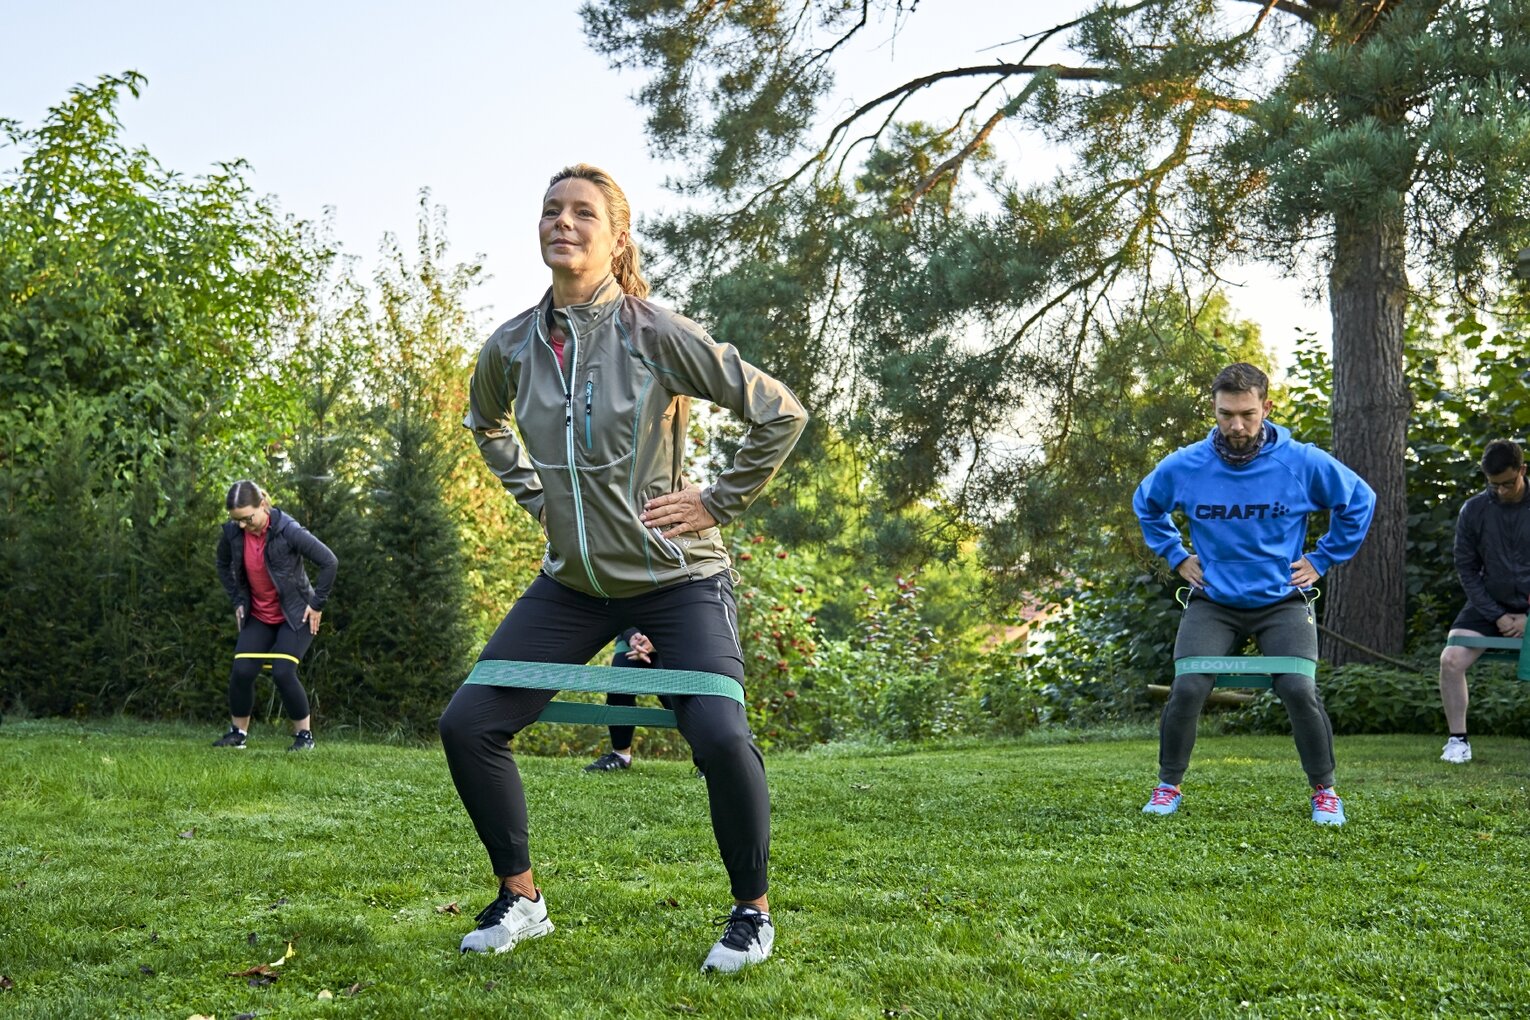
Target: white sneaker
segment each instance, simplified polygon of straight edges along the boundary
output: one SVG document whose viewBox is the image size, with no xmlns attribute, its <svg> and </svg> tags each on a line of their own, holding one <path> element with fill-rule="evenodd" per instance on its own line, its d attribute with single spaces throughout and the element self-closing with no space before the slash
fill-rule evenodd
<svg viewBox="0 0 1530 1020">
<path fill-rule="evenodd" d="M 1464 764 L 1472 760 L 1472 751 L 1468 740 L 1453 736 L 1448 739 L 1439 760 L 1453 764 Z"/>
<path fill-rule="evenodd" d="M 702 972 L 733 973 L 748 965 L 760 962 L 769 957 L 773 946 L 774 930 L 770 915 L 754 908 L 735 905 L 730 914 L 720 923 L 725 923 L 724 933 L 708 954 L 702 966 Z"/>
<path fill-rule="evenodd" d="M 502 886 L 498 898 L 477 915 L 478 927 L 462 938 L 459 952 L 502 953 L 511 949 L 520 941 L 543 936 L 552 932 L 554 927 L 548 916 L 545 899 L 540 893 L 535 901 L 529 900 Z"/>
</svg>

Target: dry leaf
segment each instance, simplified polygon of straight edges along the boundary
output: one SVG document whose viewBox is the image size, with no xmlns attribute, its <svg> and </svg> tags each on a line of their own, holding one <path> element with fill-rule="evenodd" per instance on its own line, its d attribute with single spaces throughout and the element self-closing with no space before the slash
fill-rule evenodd
<svg viewBox="0 0 1530 1020">
<path fill-rule="evenodd" d="M 456 915 L 460 915 L 461 911 L 457 901 L 452 902 L 435 908 L 437 913 Z"/>
<path fill-rule="evenodd" d="M 147 965 L 140 965 L 139 968 L 140 973 L 147 976 L 152 976 L 156 974 L 153 968 Z"/>
<path fill-rule="evenodd" d="M 194 837 L 196 832 L 195 827 L 178 833 L 178 837 L 184 839 L 190 839 Z"/>
<path fill-rule="evenodd" d="M 0 975 L 0 990 L 12 990 L 15 986 L 11 978 L 4 975 Z"/>
<path fill-rule="evenodd" d="M 359 991 L 368 986 L 369 983 L 357 982 L 348 987 L 345 991 L 345 994 L 350 997 L 353 997 L 359 993 Z"/>
<path fill-rule="evenodd" d="M 288 902 L 287 898 L 282 897 L 270 905 L 267 909 L 274 910 Z"/>
</svg>

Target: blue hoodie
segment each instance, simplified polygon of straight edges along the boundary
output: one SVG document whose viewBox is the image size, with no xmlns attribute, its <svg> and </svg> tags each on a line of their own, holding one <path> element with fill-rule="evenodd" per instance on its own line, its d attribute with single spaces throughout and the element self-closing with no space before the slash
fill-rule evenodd
<svg viewBox="0 0 1530 1020">
<path fill-rule="evenodd" d="M 1302 558 L 1309 513 L 1331 510 L 1330 528 L 1306 558 L 1320 574 L 1355 555 L 1365 537 L 1375 508 L 1375 492 L 1353 471 L 1313 445 L 1291 440 L 1289 430 L 1274 424 L 1275 439 L 1266 443 L 1251 463 L 1233 467 L 1216 454 L 1211 437 L 1178 450 L 1163 459 L 1137 488 L 1132 502 L 1148 547 L 1176 569 L 1190 554 L 1170 513 L 1184 511 L 1205 579 L 1204 594 L 1219 604 L 1240 608 L 1255 608 L 1272 604 L 1292 595 L 1291 564 Z"/>
</svg>

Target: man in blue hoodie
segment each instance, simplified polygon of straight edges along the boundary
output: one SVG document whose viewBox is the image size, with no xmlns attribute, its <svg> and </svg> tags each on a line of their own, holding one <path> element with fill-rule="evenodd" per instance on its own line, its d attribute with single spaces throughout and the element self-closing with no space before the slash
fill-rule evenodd
<svg viewBox="0 0 1530 1020">
<path fill-rule="evenodd" d="M 1176 637 L 1175 658 L 1235 655 L 1252 636 L 1263 655 L 1317 659 L 1317 631 L 1307 592 L 1330 567 L 1354 556 L 1365 536 L 1375 508 L 1375 493 L 1359 476 L 1324 451 L 1292 439 L 1289 431 L 1266 420 L 1272 407 L 1266 374 L 1251 365 L 1239 362 L 1222 370 L 1211 385 L 1216 424 L 1204 441 L 1181 448 L 1162 460 L 1137 488 L 1132 504 L 1148 546 L 1183 577 L 1191 589 Z M 1332 728 L 1313 679 L 1298 672 L 1274 676 L 1274 689 L 1289 714 L 1300 759 L 1312 788 L 1312 820 L 1318 824 L 1343 825 L 1343 804 L 1335 792 Z M 1179 785 L 1189 765 L 1201 709 L 1216 680 L 1212 674 L 1177 675 L 1161 719 L 1159 783 L 1143 811 L 1164 816 L 1178 811 L 1182 798 Z M 1308 513 L 1330 511 L 1330 528 L 1311 552 L 1304 553 Z M 1187 549 L 1171 513 L 1186 514 L 1194 553 Z"/>
</svg>

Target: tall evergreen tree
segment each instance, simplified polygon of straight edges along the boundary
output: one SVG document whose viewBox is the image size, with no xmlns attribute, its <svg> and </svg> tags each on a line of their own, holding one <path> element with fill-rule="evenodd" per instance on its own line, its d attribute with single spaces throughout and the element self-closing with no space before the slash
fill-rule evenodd
<svg viewBox="0 0 1530 1020">
<path fill-rule="evenodd" d="M 1401 650 L 1404 619 L 1404 447 L 1409 403 L 1402 332 L 1412 269 L 1421 288 L 1475 288 L 1530 229 L 1530 4 L 1522 0 L 1144 0 L 1100 3 L 1073 20 L 1012 39 L 1008 57 L 914 76 L 820 126 L 836 64 L 853 38 L 933 9 L 904 1 L 703 4 L 592 0 L 582 9 L 592 43 L 618 65 L 651 73 L 640 92 L 655 150 L 687 167 L 681 190 L 712 200 L 711 209 L 652 225 L 689 304 L 880 454 L 871 470 L 889 507 L 953 491 L 952 508 L 996 531 L 1008 529 L 1005 483 L 1024 447 L 1074 399 L 1093 324 L 1169 280 L 1193 292 L 1232 260 L 1255 260 L 1309 278 L 1323 274 L 1333 318 L 1335 452 L 1378 490 L 1378 517 L 1363 552 L 1327 581 L 1333 628 L 1382 651 Z M 1065 165 L 1050 183 L 1018 185 L 995 144 L 1000 128 L 1063 153 Z M 908 101 L 931 95 L 951 112 L 936 124 L 899 119 Z M 974 47 L 993 48 L 994 26 L 975 21 Z"/>
<path fill-rule="evenodd" d="M 356 604 L 348 610 L 355 685 L 344 692 L 346 712 L 374 725 L 412 730 L 425 729 L 469 665 L 472 634 L 468 616 L 463 546 L 449 485 L 463 454 L 458 378 L 465 377 L 475 330 L 464 300 L 480 269 L 476 263 L 448 265 L 443 215 L 422 196 L 416 251 L 412 260 L 390 238 L 384 245 L 384 262 L 374 278 L 379 309 L 369 329 L 367 394 L 374 431 L 369 454 L 370 465 L 361 492 L 360 546 L 349 569 L 365 586 L 348 588 Z M 400 704 L 419 716 L 398 717 Z"/>
</svg>

